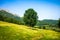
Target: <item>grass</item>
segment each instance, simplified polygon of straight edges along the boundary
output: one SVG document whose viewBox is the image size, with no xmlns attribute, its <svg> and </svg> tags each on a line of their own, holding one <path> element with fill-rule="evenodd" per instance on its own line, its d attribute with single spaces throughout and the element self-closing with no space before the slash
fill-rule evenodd
<svg viewBox="0 0 60 40">
<path fill-rule="evenodd" d="M 22 25 L 19 25 L 11 23 L 4 22 L 0 21 L 0 40 L 60 40 L 59 36 L 60 38 L 60 32 L 56 32 L 51 30 L 37 29 L 36 29 Z"/>
</svg>

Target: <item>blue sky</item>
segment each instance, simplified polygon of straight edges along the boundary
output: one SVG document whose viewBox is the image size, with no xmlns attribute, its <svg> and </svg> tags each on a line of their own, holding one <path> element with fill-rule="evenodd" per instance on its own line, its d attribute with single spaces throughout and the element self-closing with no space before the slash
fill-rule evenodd
<svg viewBox="0 0 60 40">
<path fill-rule="evenodd" d="M 60 13 L 59 9 L 60 5 L 60 1 L 58 0 L 0 0 L 0 9 L 2 9 L 6 10 L 11 13 L 15 15 L 17 15 L 21 17 L 24 15 L 25 10 L 30 9 L 28 8 L 33 8 L 38 14 L 38 15 L 39 19 L 38 17 L 39 20 L 48 19 L 55 19 L 55 20 L 59 18 L 60 18 Z"/>
</svg>

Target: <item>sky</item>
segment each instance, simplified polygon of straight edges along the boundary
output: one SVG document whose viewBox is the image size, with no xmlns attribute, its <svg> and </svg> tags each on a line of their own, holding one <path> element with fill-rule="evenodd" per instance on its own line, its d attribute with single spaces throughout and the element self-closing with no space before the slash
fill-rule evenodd
<svg viewBox="0 0 60 40">
<path fill-rule="evenodd" d="M 38 18 L 39 20 L 48 19 L 52 19 L 56 20 L 60 18 L 60 10 L 59 12 L 60 4 L 60 0 L 0 0 L 0 9 L 6 10 L 7 11 L 15 15 L 17 15 L 21 17 L 23 17 L 25 12 L 25 10 L 30 9 L 28 8 L 33 8 L 37 13 L 38 14 Z"/>
</svg>

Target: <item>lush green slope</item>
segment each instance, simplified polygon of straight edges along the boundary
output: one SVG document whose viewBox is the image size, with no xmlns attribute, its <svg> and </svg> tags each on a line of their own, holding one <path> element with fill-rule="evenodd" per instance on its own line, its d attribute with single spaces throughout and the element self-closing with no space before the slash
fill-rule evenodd
<svg viewBox="0 0 60 40">
<path fill-rule="evenodd" d="M 16 16 L 18 15 L 13 15 L 13 14 L 4 10 L 0 10 L 0 20 L 3 21 L 4 21 L 17 24 L 22 24 L 23 22 L 23 21 L 22 17 Z"/>
<path fill-rule="evenodd" d="M 31 28 L 23 25 L 19 25 L 5 22 L 0 21 L 0 40 L 59 40 L 60 33 L 50 30 L 38 29 Z"/>
<path fill-rule="evenodd" d="M 43 20 L 38 20 L 37 25 L 36 23 L 37 26 L 46 25 L 57 25 L 58 24 L 58 20 L 56 20 L 47 19 Z"/>
</svg>

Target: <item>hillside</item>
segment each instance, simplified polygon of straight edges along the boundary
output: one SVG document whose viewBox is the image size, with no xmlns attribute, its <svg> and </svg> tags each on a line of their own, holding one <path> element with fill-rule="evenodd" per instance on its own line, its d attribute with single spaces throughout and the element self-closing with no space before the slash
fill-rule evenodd
<svg viewBox="0 0 60 40">
<path fill-rule="evenodd" d="M 4 10 L 0 10 L 0 20 L 3 21 L 4 21 L 17 24 L 21 24 L 23 22 L 22 17 L 20 17 L 11 13 Z"/>
<path fill-rule="evenodd" d="M 58 20 L 53 20 L 49 19 L 46 19 L 42 20 L 38 20 L 37 24 L 35 25 L 39 26 L 43 25 L 41 26 L 46 25 L 51 25 L 49 26 L 55 25 L 55 27 L 58 23 Z"/>
<path fill-rule="evenodd" d="M 47 30 L 41 29 L 31 28 L 23 25 L 19 25 L 11 23 L 7 23 L 7 22 L 0 21 L 0 40 L 60 40 L 59 36 L 60 38 L 60 31 L 59 33 L 51 30 Z"/>
</svg>

